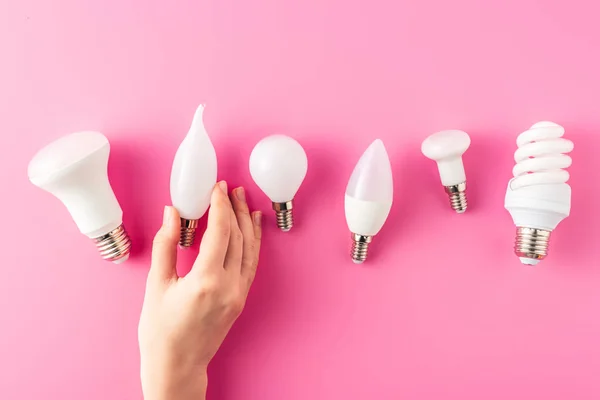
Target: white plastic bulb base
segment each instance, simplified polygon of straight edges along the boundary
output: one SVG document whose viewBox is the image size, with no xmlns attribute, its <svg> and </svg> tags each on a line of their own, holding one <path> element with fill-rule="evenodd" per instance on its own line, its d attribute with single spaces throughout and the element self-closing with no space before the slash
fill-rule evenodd
<svg viewBox="0 0 600 400">
<path fill-rule="evenodd" d="M 431 135 L 424 140 L 421 147 L 422 153 L 429 159 L 436 161 L 441 181 L 445 191 L 448 195 L 451 207 L 458 213 L 463 213 L 467 210 L 466 183 L 466 175 L 463 163 L 462 156 L 470 146 L 471 141 L 469 136 L 466 132 L 459 130 L 444 130 Z"/>
<path fill-rule="evenodd" d="M 571 188 L 567 183 L 559 184 L 536 185 L 515 189 L 511 188 L 512 179 L 508 186 L 505 199 L 505 207 L 510 213 L 517 228 L 515 247 L 515 253 L 520 259 L 523 264 L 535 265 L 547 256 L 549 244 L 550 234 L 562 220 L 569 216 L 571 204 Z"/>
<path fill-rule="evenodd" d="M 206 212 L 209 206 L 212 190 L 216 184 L 217 174 L 217 159 L 215 150 L 206 130 L 203 121 L 204 105 L 200 105 L 195 113 L 189 130 L 176 152 L 171 172 L 170 189 L 172 204 L 178 211 L 181 218 L 180 247 L 187 248 L 193 245 L 199 220 Z"/>
<path fill-rule="evenodd" d="M 359 160 L 350 177 L 345 196 L 345 213 L 348 226 L 352 236 L 352 244 L 351 257 L 354 263 L 360 264 L 367 260 L 369 245 L 382 228 L 390 212 L 393 199 L 393 180 L 391 166 L 387 152 L 382 141 L 377 139 L 368 147 Z"/>
<path fill-rule="evenodd" d="M 106 137 L 98 132 L 87 131 L 74 133 L 55 140 L 40 150 L 29 163 L 28 176 L 32 183 L 57 197 L 66 207 L 81 232 L 94 241 L 102 258 L 120 264 L 129 258 L 131 242 L 123 225 L 123 213 L 110 185 L 107 173 L 107 167 L 110 150 L 110 146 Z"/>
<path fill-rule="evenodd" d="M 257 185 L 270 199 L 276 215 L 277 226 L 284 232 L 290 231 L 294 225 L 293 210 L 293 200 L 307 173 L 308 161 L 306 154 L 302 146 L 295 140 L 288 136 L 278 134 L 266 137 L 257 143 L 251 153 L 249 163 L 250 174 Z"/>
<path fill-rule="evenodd" d="M 573 142 L 563 138 L 564 128 L 552 122 L 540 122 L 535 124 L 528 130 L 520 134 L 517 140 L 518 148 L 514 156 L 516 164 L 513 170 L 514 178 L 509 181 L 505 199 L 505 207 L 510 213 L 517 228 L 515 246 L 515 253 L 523 264 L 535 265 L 547 256 L 551 232 L 555 229 L 562 220 L 569 216 L 571 207 L 571 188 L 567 183 L 570 174 L 566 170 L 573 162 L 567 154 L 573 150 Z"/>
</svg>

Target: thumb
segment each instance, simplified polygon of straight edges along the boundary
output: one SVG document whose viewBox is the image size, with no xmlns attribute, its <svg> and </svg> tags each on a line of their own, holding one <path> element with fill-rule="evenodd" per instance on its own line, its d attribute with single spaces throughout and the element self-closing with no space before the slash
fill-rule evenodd
<svg viewBox="0 0 600 400">
<path fill-rule="evenodd" d="M 156 235 L 153 242 L 151 267 L 149 274 L 149 280 L 161 281 L 164 282 L 177 278 L 176 264 L 177 258 L 177 246 L 180 234 L 180 218 L 177 211 L 174 207 L 166 206 L 164 210 L 163 223 Z"/>
</svg>

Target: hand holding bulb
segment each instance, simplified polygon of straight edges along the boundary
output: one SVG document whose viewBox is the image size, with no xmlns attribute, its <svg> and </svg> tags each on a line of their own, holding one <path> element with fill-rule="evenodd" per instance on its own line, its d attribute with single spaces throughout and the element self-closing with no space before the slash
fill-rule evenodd
<svg viewBox="0 0 600 400">
<path fill-rule="evenodd" d="M 393 198 L 393 180 L 391 166 L 387 152 L 382 141 L 378 139 L 369 146 L 357 163 L 349 180 L 345 196 L 345 213 L 348 226 L 352 236 L 352 246 L 351 255 L 353 262 L 360 264 L 366 260 L 368 253 L 368 247 L 374 237 L 383 226 L 391 209 Z"/>
<path fill-rule="evenodd" d="M 171 173 L 170 188 L 172 203 L 179 213 L 181 218 L 180 246 L 184 248 L 189 247 L 193 244 L 198 221 L 207 211 L 210 201 L 210 196 L 212 189 L 216 183 L 217 173 L 217 160 L 215 150 L 204 126 L 203 119 L 204 106 L 200 105 L 196 111 L 190 129 L 176 152 Z"/>
<path fill-rule="evenodd" d="M 284 135 L 272 135 L 261 140 L 254 148 L 250 156 L 249 165 L 251 176 L 260 189 L 272 200 L 272 206 L 276 213 L 278 227 L 285 232 L 290 230 L 293 226 L 293 200 L 306 175 L 308 165 L 306 153 L 300 144 L 292 138 Z"/>
<path fill-rule="evenodd" d="M 243 188 L 234 189 L 228 198 L 226 182 L 221 182 L 213 189 L 206 232 L 203 236 L 197 259 L 188 274 L 180 277 L 177 272 L 177 244 L 179 240 L 181 218 L 173 207 L 165 207 L 162 226 L 155 237 L 152 250 L 152 261 L 147 281 L 143 307 L 140 318 L 138 333 L 140 352 L 141 378 L 144 400 L 205 399 L 208 381 L 207 369 L 233 324 L 242 311 L 257 270 L 261 237 L 261 213 L 249 211 Z"/>
<path fill-rule="evenodd" d="M 438 168 L 442 184 L 449 197 L 451 206 L 457 213 L 464 213 L 467 209 L 466 186 L 466 176 L 462 159 L 462 156 L 469 147 L 471 142 L 469 135 L 465 132 L 458 130 L 446 130 L 435 133 L 424 140 L 422 144 L 422 153 L 428 158 L 436 161 Z"/>
</svg>

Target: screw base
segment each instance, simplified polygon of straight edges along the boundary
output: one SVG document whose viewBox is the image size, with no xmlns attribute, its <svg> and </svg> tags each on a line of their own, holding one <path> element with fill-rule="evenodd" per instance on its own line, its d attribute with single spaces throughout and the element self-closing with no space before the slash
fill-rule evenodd
<svg viewBox="0 0 600 400">
<path fill-rule="evenodd" d="M 368 253 L 368 248 L 370 243 L 372 242 L 373 236 L 369 236 L 351 233 L 352 241 L 351 255 L 352 261 L 356 264 L 361 264 L 367 259 Z"/>
<path fill-rule="evenodd" d="M 444 188 L 449 197 L 450 202 L 452 209 L 459 213 L 464 213 L 467 209 L 468 203 L 467 205 L 466 188 L 466 181 L 456 185 L 446 186 Z"/>
<path fill-rule="evenodd" d="M 515 254 L 520 258 L 522 263 L 527 264 L 534 265 L 545 258 L 547 256 L 551 231 L 544 230 L 525 227 L 517 227 L 515 247 Z"/>
<path fill-rule="evenodd" d="M 277 226 L 284 232 L 290 231 L 294 224 L 293 213 L 293 200 L 289 200 L 291 201 L 281 203 L 273 202 L 272 205 L 273 209 L 276 213 Z"/>
<path fill-rule="evenodd" d="M 181 224 L 179 245 L 183 248 L 191 247 L 193 244 L 195 239 L 196 229 L 198 225 L 198 219 L 189 219 L 181 218 Z"/>
<path fill-rule="evenodd" d="M 108 233 L 97 238 L 93 239 L 100 254 L 103 259 L 114 263 L 119 264 L 127 260 L 129 257 L 131 246 L 131 241 L 127 233 L 123 224 L 120 225 L 120 226 Z"/>
</svg>

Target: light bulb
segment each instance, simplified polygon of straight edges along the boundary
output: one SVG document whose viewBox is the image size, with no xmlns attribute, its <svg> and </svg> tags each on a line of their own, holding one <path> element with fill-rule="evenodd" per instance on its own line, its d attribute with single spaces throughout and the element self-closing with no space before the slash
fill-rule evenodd
<svg viewBox="0 0 600 400">
<path fill-rule="evenodd" d="M 98 132 L 87 131 L 74 133 L 55 140 L 37 152 L 28 165 L 28 176 L 32 183 L 57 197 L 66 207 L 80 231 L 94 241 L 103 259 L 117 263 L 125 262 L 129 258 L 131 243 L 122 222 L 123 212 L 110 185 L 107 173 L 107 168 L 110 146 L 106 137 Z"/>
<path fill-rule="evenodd" d="M 428 158 L 437 162 L 439 172 L 442 184 L 449 197 L 451 206 L 457 213 L 464 213 L 467 208 L 466 185 L 466 176 L 462 159 L 462 156 L 469 147 L 471 142 L 469 135 L 465 132 L 458 130 L 445 130 L 433 134 L 423 141 L 421 149 L 423 154 Z"/>
<path fill-rule="evenodd" d="M 189 247 L 193 244 L 198 221 L 206 212 L 209 206 L 211 194 L 217 180 L 217 160 L 215 150 L 204 126 L 203 119 L 204 106 L 200 105 L 197 109 L 193 118 L 190 129 L 180 145 L 175 155 L 172 168 L 170 183 L 170 189 L 172 204 L 178 210 L 181 220 L 180 246 L 184 248 Z"/>
<path fill-rule="evenodd" d="M 300 144 L 290 137 L 283 135 L 271 135 L 258 142 L 251 153 L 249 163 L 250 174 L 257 185 L 269 198 L 276 213 L 277 225 L 282 231 L 287 232 L 293 227 L 293 200 L 306 175 L 308 164 L 306 153 Z"/>
<path fill-rule="evenodd" d="M 351 255 L 353 262 L 359 264 L 366 260 L 368 252 L 368 247 L 374 237 L 380 230 L 388 217 L 393 202 L 393 182 L 391 165 L 383 142 L 377 139 L 369 146 L 359 160 L 352 173 L 345 194 L 345 215 L 352 239 L 352 246 Z"/>
<path fill-rule="evenodd" d="M 505 199 L 505 207 L 510 213 L 517 228 L 515 248 L 515 253 L 523 264 L 535 265 L 547 256 L 550 235 L 560 222 L 569 215 L 571 206 L 571 189 L 567 182 L 570 174 L 564 169 L 571 165 L 572 159 L 567 154 L 575 148 L 571 141 L 563 138 L 564 128 L 552 122 L 538 122 L 517 137 L 518 148 L 514 155 L 516 164 L 513 170 L 514 178 L 509 181 Z"/>
</svg>

